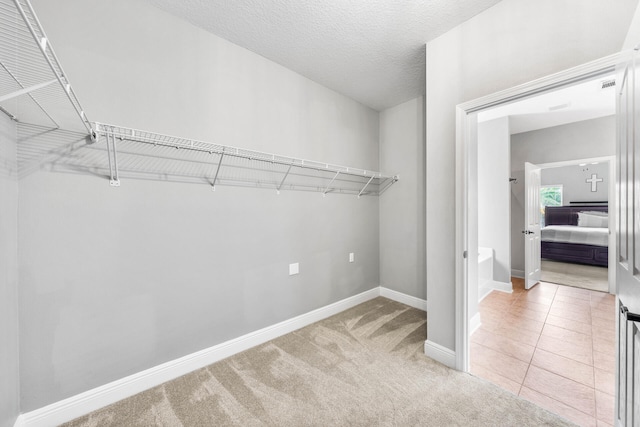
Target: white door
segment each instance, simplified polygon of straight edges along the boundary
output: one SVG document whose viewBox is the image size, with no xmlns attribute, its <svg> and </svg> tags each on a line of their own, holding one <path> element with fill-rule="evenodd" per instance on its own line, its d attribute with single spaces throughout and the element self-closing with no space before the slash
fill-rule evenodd
<svg viewBox="0 0 640 427">
<path fill-rule="evenodd" d="M 541 242 L 540 237 L 541 223 L 540 200 L 541 172 L 541 168 L 533 164 L 527 162 L 525 165 L 525 228 L 522 232 L 524 237 L 525 245 L 525 288 L 529 289 L 539 282 L 541 275 Z"/>
<path fill-rule="evenodd" d="M 617 161 L 618 233 L 615 268 L 616 268 L 618 298 L 617 302 L 618 318 L 616 407 L 615 416 L 617 426 L 640 426 L 640 261 L 640 182 L 634 182 L 640 175 L 640 119 L 636 120 L 640 107 L 635 107 L 640 100 L 640 77 L 635 67 L 635 58 L 629 63 L 619 67 L 616 83 L 618 89 L 617 110 L 618 123 L 617 134 Z"/>
</svg>

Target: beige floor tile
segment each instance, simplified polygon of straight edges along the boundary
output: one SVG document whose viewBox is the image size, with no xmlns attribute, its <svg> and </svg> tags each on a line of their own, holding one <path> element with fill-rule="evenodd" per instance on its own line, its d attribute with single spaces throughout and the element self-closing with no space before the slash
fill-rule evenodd
<svg viewBox="0 0 640 427">
<path fill-rule="evenodd" d="M 527 387 L 523 386 L 520 392 L 520 396 L 538 405 L 579 425 L 579 426 L 588 427 L 596 426 L 596 418 L 549 397 Z"/>
<path fill-rule="evenodd" d="M 480 310 L 485 310 L 487 309 L 501 313 L 509 310 L 513 302 L 502 301 L 502 300 L 491 299 L 485 298 L 478 305 Z"/>
<path fill-rule="evenodd" d="M 546 313 L 549 311 L 551 304 L 546 304 L 526 299 L 522 299 L 514 302 L 514 307 L 520 307 L 531 310 Z"/>
<path fill-rule="evenodd" d="M 592 328 L 591 324 L 576 321 L 552 315 L 548 315 L 545 323 L 577 332 L 591 336 Z"/>
<path fill-rule="evenodd" d="M 497 291 L 494 290 L 481 301 L 483 303 L 510 304 L 519 297 L 518 295 L 513 293 L 509 293 Z"/>
<path fill-rule="evenodd" d="M 591 336 L 581 333 L 549 324 L 546 324 L 543 329 L 542 336 L 547 336 L 565 341 L 576 344 L 587 346 L 591 344 Z"/>
<path fill-rule="evenodd" d="M 514 394 L 518 395 L 521 387 L 521 384 L 513 381 L 501 375 L 483 367 L 483 366 L 471 364 L 471 368 L 470 370 L 473 375 L 477 376 L 486 380 Z"/>
<path fill-rule="evenodd" d="M 596 368 L 594 368 L 595 382 L 595 389 L 601 392 L 603 392 L 611 395 L 615 395 L 615 373 L 609 372 Z"/>
<path fill-rule="evenodd" d="M 615 355 L 615 336 L 607 337 L 602 337 L 594 334 L 593 339 L 593 350 L 609 354 L 614 353 Z"/>
<path fill-rule="evenodd" d="M 582 345 L 568 342 L 555 338 L 541 335 L 537 345 L 537 347 L 555 354 L 569 358 L 588 365 L 593 365 L 592 345 Z"/>
<path fill-rule="evenodd" d="M 596 416 L 595 405 L 595 396 L 594 389 L 535 366 L 530 366 L 523 384 L 526 387 L 550 397 L 589 415 Z"/>
<path fill-rule="evenodd" d="M 576 288 L 565 286 L 560 286 L 557 291 L 555 295 L 562 296 L 568 296 L 578 300 L 583 300 L 590 301 L 591 297 L 590 296 L 590 292 L 587 290 Z"/>
<path fill-rule="evenodd" d="M 602 310 L 606 311 L 612 309 L 615 313 L 615 298 L 611 295 L 606 294 L 607 296 L 611 296 L 611 298 L 603 297 L 596 297 L 592 296 L 590 304 L 593 309 Z"/>
<path fill-rule="evenodd" d="M 549 306 L 551 305 L 554 299 L 553 295 L 546 296 L 538 293 L 534 294 L 526 292 L 523 292 L 519 299 L 516 301 L 528 301 Z"/>
<path fill-rule="evenodd" d="M 587 306 L 590 307 L 590 300 L 588 301 L 584 299 L 577 299 L 575 298 L 571 295 L 560 293 L 555 296 L 554 299 L 555 302 L 574 303 L 578 303 L 580 306 L 585 307 Z"/>
<path fill-rule="evenodd" d="M 480 344 L 485 340 L 488 335 L 489 334 L 490 334 L 486 328 L 485 329 L 483 324 L 470 336 L 470 342 L 472 342 Z"/>
<path fill-rule="evenodd" d="M 540 322 L 544 322 L 547 315 L 547 311 L 543 312 L 537 311 L 522 307 L 514 306 L 510 309 L 510 313 L 518 317 L 524 318 L 535 321 Z"/>
<path fill-rule="evenodd" d="M 593 351 L 594 367 L 599 369 L 610 373 L 615 374 L 615 366 L 616 362 L 615 357 L 615 353 L 604 353 L 597 351 Z"/>
<path fill-rule="evenodd" d="M 502 319 L 488 318 L 483 317 L 481 312 L 481 326 L 486 330 L 491 330 L 497 328 L 498 328 L 503 324 Z"/>
<path fill-rule="evenodd" d="M 499 311 L 492 308 L 480 307 L 479 311 L 481 315 L 481 321 L 491 321 L 498 322 L 502 320 L 506 311 Z"/>
<path fill-rule="evenodd" d="M 538 367 L 561 376 L 583 384 L 589 387 L 594 387 L 594 371 L 593 367 L 559 355 L 537 348 L 532 359 L 531 364 Z"/>
<path fill-rule="evenodd" d="M 542 281 L 537 284 L 533 289 L 534 290 L 539 291 L 552 292 L 556 293 L 560 286 L 554 283 L 550 283 Z"/>
<path fill-rule="evenodd" d="M 540 333 L 511 326 L 509 326 L 505 323 L 501 323 L 499 327 L 491 330 L 494 334 L 506 337 L 514 341 L 525 344 L 531 346 L 536 346 L 540 336 Z"/>
<path fill-rule="evenodd" d="M 517 315 L 512 312 L 506 313 L 502 320 L 502 325 L 506 327 L 517 328 L 523 330 L 539 333 L 541 332 L 544 326 L 544 321 L 539 321 L 523 317 Z"/>
<path fill-rule="evenodd" d="M 616 334 L 615 329 L 606 328 L 598 327 L 592 327 L 592 336 L 596 339 L 610 340 L 609 341 L 613 340 L 615 341 Z"/>
<path fill-rule="evenodd" d="M 593 328 L 596 329 L 595 328 L 607 330 L 614 332 L 615 332 L 615 327 L 616 321 L 615 317 L 611 318 L 612 319 L 607 319 L 599 317 L 592 317 L 591 322 Z"/>
<path fill-rule="evenodd" d="M 606 426 L 613 422 L 613 403 L 611 399 L 615 384 L 615 297 L 607 293 L 541 282 L 530 290 L 524 290 L 524 280 L 513 278 L 514 293 L 510 295 L 494 292 L 488 302 L 480 304 L 483 325 L 471 338 L 471 372 L 499 386 L 533 402 L 580 425 L 592 426 L 599 425 Z"/>
<path fill-rule="evenodd" d="M 558 310 L 565 310 L 574 313 L 580 313 L 584 312 L 589 313 L 591 312 L 592 308 L 589 301 L 581 300 L 575 300 L 571 302 L 563 301 L 559 300 L 560 296 L 557 296 L 552 303 L 551 308 Z"/>
<path fill-rule="evenodd" d="M 613 321 L 615 322 L 616 312 L 616 311 L 615 307 L 601 309 L 592 307 L 591 309 L 591 313 L 592 317 L 601 318 L 606 320 Z"/>
<path fill-rule="evenodd" d="M 507 337 L 494 334 L 490 332 L 486 332 L 485 339 L 480 343 L 484 346 L 515 358 L 524 362 L 529 363 L 536 347 L 515 341 Z"/>
<path fill-rule="evenodd" d="M 475 343 L 470 343 L 471 350 L 470 357 L 471 361 L 474 366 L 481 366 L 507 378 L 513 381 L 521 384 L 527 372 L 529 364 L 513 357 Z"/>
<path fill-rule="evenodd" d="M 615 397 L 603 392 L 596 390 L 596 405 L 597 419 L 603 421 L 612 425 L 614 424 L 615 410 Z"/>
<path fill-rule="evenodd" d="M 590 324 L 592 323 L 591 316 L 590 312 L 573 312 L 565 310 L 552 307 L 549 312 L 550 315 L 584 323 Z"/>
</svg>

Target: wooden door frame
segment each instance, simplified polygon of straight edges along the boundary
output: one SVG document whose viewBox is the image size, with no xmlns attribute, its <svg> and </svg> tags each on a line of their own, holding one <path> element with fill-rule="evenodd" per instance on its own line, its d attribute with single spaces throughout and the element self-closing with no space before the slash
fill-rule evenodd
<svg viewBox="0 0 640 427">
<path fill-rule="evenodd" d="M 597 77 L 602 75 L 614 73 L 617 65 L 631 58 L 631 51 L 624 51 L 539 79 L 474 100 L 456 106 L 455 193 L 455 345 L 455 366 L 457 370 L 468 372 L 468 352 L 469 346 L 468 283 L 478 282 L 476 277 L 469 277 L 469 271 L 467 267 L 468 253 L 477 253 L 477 239 L 469 237 L 478 231 L 469 228 L 474 224 L 468 220 L 471 215 L 477 215 L 477 206 L 469 202 L 473 187 L 468 183 L 476 181 L 477 176 L 470 176 L 476 169 L 471 167 L 472 162 L 477 162 L 477 152 L 473 150 L 477 145 L 477 132 L 476 113 L 482 110 L 513 102 L 521 99 Z M 475 240 L 475 247 L 470 246 Z"/>
</svg>

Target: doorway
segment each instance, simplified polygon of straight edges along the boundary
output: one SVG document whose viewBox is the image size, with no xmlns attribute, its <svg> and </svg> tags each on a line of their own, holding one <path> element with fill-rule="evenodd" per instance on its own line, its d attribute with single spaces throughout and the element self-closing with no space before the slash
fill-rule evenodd
<svg viewBox="0 0 640 427">
<path fill-rule="evenodd" d="M 542 179 L 541 203 L 542 227 L 546 226 L 547 240 L 554 240 L 542 251 L 541 270 L 541 281 L 580 288 L 615 294 L 615 252 L 612 248 L 616 248 L 616 235 L 613 225 L 616 219 L 615 198 L 615 184 L 616 168 L 615 155 L 540 164 Z M 590 212 L 585 218 L 586 227 L 574 229 L 564 225 L 564 218 L 558 217 L 569 211 L 566 207 L 574 211 Z M 591 214 L 596 215 L 602 224 L 589 223 Z M 563 243 L 564 239 L 574 243 L 577 247 Z M 548 210 L 549 219 L 545 219 Z M 604 257 L 605 249 L 608 256 Z"/>
<path fill-rule="evenodd" d="M 602 329 L 597 329 L 597 338 L 592 338 L 593 324 L 592 311 L 599 315 L 599 309 L 607 313 L 614 304 L 614 297 L 608 294 L 590 292 L 548 283 L 540 283 L 527 292 L 522 281 L 512 280 L 513 292 L 492 292 L 485 300 L 485 305 L 494 308 L 481 316 L 481 323 L 504 328 L 502 335 L 483 332 L 469 344 L 463 336 L 458 335 L 457 347 L 465 350 L 457 353 L 459 368 L 468 369 L 468 351 L 470 347 L 479 350 L 478 341 L 489 344 L 481 347 L 485 353 L 479 357 L 497 360 L 505 359 L 502 364 L 514 376 L 521 375 L 523 380 L 520 384 L 493 377 L 494 382 L 502 381 L 504 387 L 552 410 L 580 422 L 595 421 L 600 418 L 595 405 L 600 405 L 600 414 L 611 412 L 613 399 L 595 399 L 602 392 L 597 384 L 613 381 L 615 368 L 610 368 L 615 356 L 599 367 L 595 367 L 593 348 L 601 343 L 601 335 L 610 335 L 615 345 L 615 321 L 613 316 Z M 465 212 L 474 212 L 477 208 L 479 190 L 468 183 L 473 182 L 475 171 L 471 160 L 477 156 L 478 143 L 475 125 L 479 112 L 483 111 L 482 100 L 473 105 L 459 107 L 461 122 L 474 122 L 461 127 L 471 131 L 459 137 L 463 155 L 457 158 L 468 175 L 462 174 L 455 188 L 464 190 L 457 193 L 459 203 L 458 222 L 461 233 L 457 234 L 459 247 L 475 254 L 480 243 L 474 233 L 474 222 L 469 213 L 467 219 Z M 585 72 L 593 63 L 558 78 L 558 82 L 552 86 L 554 90 L 561 86 L 572 86 L 590 79 L 599 79 L 612 72 L 615 62 L 605 66 L 599 64 L 599 71 Z M 524 387 L 524 379 L 528 372 L 535 373 L 530 381 L 548 382 L 554 380 L 561 382 L 558 388 L 572 390 L 571 395 L 586 397 L 575 402 L 568 402 L 552 398 L 553 390 L 541 393 L 536 387 Z M 461 261 L 458 271 L 460 280 L 464 285 L 477 282 L 477 268 L 472 265 L 473 258 L 469 258 L 469 264 L 465 265 L 466 261 Z M 458 303 L 468 310 L 473 304 L 473 292 L 459 286 Z M 513 359 L 529 359 L 529 363 L 509 364 L 502 353 L 494 349 L 502 346 Z M 531 92 L 519 88 L 520 95 L 529 97 L 549 89 L 549 85 L 536 88 L 533 83 Z M 519 335 L 521 346 L 504 339 L 508 333 Z M 470 310 L 462 313 L 466 317 L 457 330 L 469 328 L 466 322 L 470 317 Z M 500 316 L 507 312 L 510 317 L 508 328 Z M 558 368 L 564 365 L 569 370 L 558 378 Z M 512 103 L 517 96 L 507 96 L 505 103 Z M 585 309 L 589 310 L 588 320 L 579 313 Z M 584 338 L 588 334 L 590 340 L 587 346 Z M 483 372 L 489 377 L 496 372 Z M 594 397 L 589 402 L 588 393 Z M 530 363 L 535 356 L 537 363 Z M 574 359 L 582 356 L 580 362 Z M 461 314 L 459 304 L 457 314 Z"/>
</svg>

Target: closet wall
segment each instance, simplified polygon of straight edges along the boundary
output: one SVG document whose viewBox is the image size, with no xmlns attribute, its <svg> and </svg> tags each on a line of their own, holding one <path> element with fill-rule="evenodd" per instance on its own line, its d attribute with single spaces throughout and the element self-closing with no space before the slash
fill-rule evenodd
<svg viewBox="0 0 640 427">
<path fill-rule="evenodd" d="M 20 411 L 19 392 L 18 337 L 18 292 L 17 233 L 18 185 L 16 169 L 17 158 L 16 151 L 16 125 L 4 114 L 0 112 L 0 271 L 0 427 L 12 426 Z"/>
<path fill-rule="evenodd" d="M 380 170 L 401 172 L 401 181 L 390 190 L 380 195 L 380 280 L 381 286 L 421 299 L 426 299 L 425 218 L 426 201 L 425 194 L 425 158 L 424 97 L 420 97 L 380 112 Z"/>
<path fill-rule="evenodd" d="M 121 188 L 111 188 L 108 179 L 87 173 L 52 173 L 46 160 L 38 167 L 26 168 L 20 179 L 20 260 L 21 277 L 20 318 L 21 324 L 20 361 L 23 411 L 29 411 L 92 388 L 379 286 L 378 197 L 292 192 L 219 186 L 214 193 L 209 186 L 168 181 L 122 179 Z M 299 157 L 378 170 L 379 129 L 378 113 L 246 50 L 207 33 L 138 1 L 65 0 L 53 2 L 34 0 L 34 6 L 90 118 L 99 121 Z M 288 263 L 300 262 L 300 275 L 288 276 Z M 82 18 L 69 23 L 69 11 Z M 348 252 L 355 252 L 355 263 L 348 263 Z"/>
</svg>

